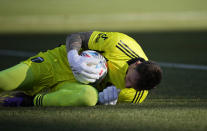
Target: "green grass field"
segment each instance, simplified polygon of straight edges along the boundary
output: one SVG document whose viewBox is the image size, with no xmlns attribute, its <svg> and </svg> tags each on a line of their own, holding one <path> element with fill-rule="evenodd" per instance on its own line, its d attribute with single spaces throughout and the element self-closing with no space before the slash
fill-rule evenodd
<svg viewBox="0 0 207 131">
<path fill-rule="evenodd" d="M 148 100 L 144 103 L 140 105 L 133 105 L 123 104 L 115 106 L 106 106 L 84 107 L 77 107 L 35 108 L 0 108 L 1 110 L 0 120 L 1 124 L 0 129 L 3 130 L 29 130 L 33 131 L 40 130 L 59 130 L 63 131 L 74 130 L 74 131 L 81 130 L 136 130 L 144 131 L 142 130 L 153 131 L 162 130 L 177 131 L 195 131 L 193 130 L 205 131 L 207 127 L 206 126 L 207 115 L 206 105 L 207 107 L 206 101 L 198 100 L 158 100 L 154 99 L 152 100 Z"/>
<path fill-rule="evenodd" d="M 125 33 L 131 36 L 139 42 L 150 59 L 160 62 L 165 62 L 183 64 L 203 65 L 207 67 L 207 15 L 206 0 L 184 0 L 180 1 L 176 0 L 172 1 L 160 0 L 155 1 L 149 0 L 144 1 L 136 0 L 127 1 L 121 0 L 107 0 L 103 1 L 89 0 L 82 1 L 78 0 L 63 0 L 59 1 L 55 0 L 34 1 L 28 0 L 13 0 L 12 2 L 7 0 L 0 0 L 0 50 L 9 50 L 33 52 L 43 51 L 57 47 L 60 43 L 64 44 L 67 34 L 79 31 L 91 30 L 120 31 Z M 33 130 L 65 130 L 117 130 L 161 131 L 165 130 L 174 131 L 207 131 L 207 85 L 206 81 L 207 75 L 207 70 L 172 68 L 163 66 L 164 76 L 163 80 L 157 89 L 151 91 L 148 97 L 143 103 L 138 105 L 128 104 L 120 104 L 116 106 L 75 107 L 56 107 L 38 108 L 34 107 L 26 108 L 10 108 L 0 107 L 0 131 L 20 130 L 22 131 Z M 0 70 L 5 69 L 27 58 L 23 57 L 4 55 L 0 53 L 0 60 L 1 58 Z"/>
</svg>

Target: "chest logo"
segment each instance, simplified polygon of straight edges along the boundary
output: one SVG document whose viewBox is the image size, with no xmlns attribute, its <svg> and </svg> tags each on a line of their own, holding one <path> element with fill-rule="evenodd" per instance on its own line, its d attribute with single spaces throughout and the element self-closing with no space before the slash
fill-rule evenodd
<svg viewBox="0 0 207 131">
<path fill-rule="evenodd" d="M 96 43 L 101 39 L 105 40 L 109 38 L 108 37 L 107 34 L 101 33 L 99 33 L 95 41 Z"/>
</svg>

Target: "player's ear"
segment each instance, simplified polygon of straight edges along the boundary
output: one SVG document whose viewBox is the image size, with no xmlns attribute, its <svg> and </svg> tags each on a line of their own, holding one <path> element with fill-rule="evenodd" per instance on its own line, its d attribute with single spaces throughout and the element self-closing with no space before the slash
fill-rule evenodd
<svg viewBox="0 0 207 131">
<path fill-rule="evenodd" d="M 138 65 L 142 63 L 139 59 L 138 61 L 135 62 L 135 65 Z"/>
<path fill-rule="evenodd" d="M 142 63 L 141 61 L 137 61 L 135 62 L 131 64 L 130 63 L 129 69 L 131 69 L 132 67 L 132 69 L 136 68 L 136 66 Z"/>
</svg>

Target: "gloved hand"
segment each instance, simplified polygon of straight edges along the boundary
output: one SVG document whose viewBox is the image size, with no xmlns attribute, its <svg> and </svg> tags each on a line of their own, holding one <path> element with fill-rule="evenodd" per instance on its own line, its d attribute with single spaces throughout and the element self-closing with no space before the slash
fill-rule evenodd
<svg viewBox="0 0 207 131">
<path fill-rule="evenodd" d="M 75 78 L 80 82 L 86 84 L 92 83 L 96 81 L 98 78 L 99 80 L 99 70 L 94 68 L 95 67 L 90 65 L 97 65 L 99 62 L 99 60 L 94 58 L 90 58 L 84 57 L 79 55 L 77 50 L 73 49 L 75 50 L 70 50 L 67 55 L 69 63 Z"/>
<path fill-rule="evenodd" d="M 120 91 L 120 89 L 117 89 L 115 86 L 111 85 L 113 86 L 109 86 L 106 88 L 101 92 L 99 92 L 99 103 L 103 105 L 116 105 L 118 99 L 118 95 Z"/>
</svg>

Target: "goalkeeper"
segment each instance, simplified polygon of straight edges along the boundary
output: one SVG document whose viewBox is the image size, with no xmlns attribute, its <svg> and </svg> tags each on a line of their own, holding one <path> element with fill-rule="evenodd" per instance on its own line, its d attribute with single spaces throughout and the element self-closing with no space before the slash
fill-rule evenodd
<svg viewBox="0 0 207 131">
<path fill-rule="evenodd" d="M 106 105 L 110 104 L 113 105 L 117 102 L 140 103 L 145 99 L 148 93 L 148 90 L 152 89 L 160 83 L 162 76 L 162 72 L 159 66 L 153 62 L 149 61 L 142 49 L 136 41 L 130 37 L 122 33 L 114 32 L 104 32 L 95 31 L 91 32 L 85 32 L 73 34 L 67 37 L 66 44 L 46 52 L 41 52 L 37 55 L 26 60 L 15 66 L 0 72 L 0 89 L 4 91 L 9 91 L 14 90 L 19 92 L 8 96 L 2 96 L 0 100 L 3 105 L 25 106 L 29 106 L 33 105 L 38 106 L 93 106 L 98 103 Z M 79 51 L 87 49 L 94 50 L 100 53 L 107 59 L 108 69 L 108 73 L 106 77 L 98 86 L 94 87 L 93 86 L 79 83 L 78 81 L 85 81 L 85 83 L 95 82 L 98 77 L 96 69 L 91 68 L 85 65 L 92 62 L 95 64 L 99 63 L 94 59 L 87 59 L 79 55 Z M 119 90 L 121 90 L 119 94 Z"/>
</svg>

